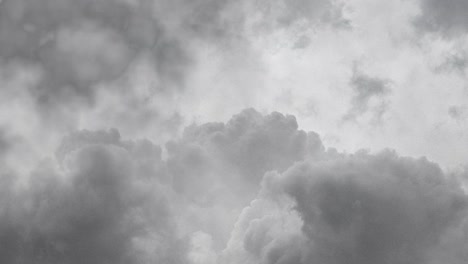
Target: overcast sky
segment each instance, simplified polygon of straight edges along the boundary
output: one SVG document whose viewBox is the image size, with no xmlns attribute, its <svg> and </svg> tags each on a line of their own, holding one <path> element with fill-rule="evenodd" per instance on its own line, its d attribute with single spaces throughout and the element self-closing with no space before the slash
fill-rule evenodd
<svg viewBox="0 0 468 264">
<path fill-rule="evenodd" d="M 177 264 L 363 264 L 385 263 L 404 264 L 468 264 L 468 15 L 468 0 L 236 0 L 0 0 L 0 263 L 127 264 L 160 263 Z"/>
</svg>

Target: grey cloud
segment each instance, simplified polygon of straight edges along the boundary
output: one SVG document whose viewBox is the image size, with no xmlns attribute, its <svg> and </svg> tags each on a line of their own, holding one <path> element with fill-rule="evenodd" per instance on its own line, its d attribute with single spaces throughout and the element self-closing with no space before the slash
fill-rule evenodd
<svg viewBox="0 0 468 264">
<path fill-rule="evenodd" d="M 269 27 L 273 26 L 286 27 L 292 26 L 296 23 L 303 23 L 305 22 L 310 25 L 314 25 L 318 23 L 340 27 L 349 25 L 349 21 L 343 16 L 343 6 L 338 1 L 322 0 L 307 1 L 303 0 L 286 1 L 280 0 L 278 1 L 261 1 L 256 4 L 258 4 L 257 8 L 262 11 L 265 19 L 263 22 L 265 26 Z"/>
<path fill-rule="evenodd" d="M 169 158 L 168 162 L 176 168 L 188 162 L 193 162 L 190 172 L 195 168 L 202 170 L 207 163 L 216 162 L 221 162 L 221 169 L 230 168 L 236 177 L 232 180 L 239 181 L 233 187 L 242 184 L 249 184 L 239 188 L 256 189 L 264 173 L 270 170 L 284 171 L 295 162 L 312 155 L 319 155 L 323 152 L 324 148 L 318 135 L 312 132 L 307 133 L 299 129 L 296 120 L 292 115 L 285 116 L 277 112 L 264 116 L 253 109 L 247 109 L 236 115 L 226 123 L 209 123 L 198 126 L 193 125 L 186 128 L 182 138 L 179 142 L 172 142 L 168 144 Z M 191 186 L 193 181 L 183 176 L 191 177 L 192 173 L 176 173 L 176 177 L 183 177 L 175 180 L 181 184 Z M 224 174 L 222 181 L 228 180 Z M 181 162 L 176 160 L 185 157 Z"/>
<path fill-rule="evenodd" d="M 28 156 L 24 153 L 26 142 L 24 138 L 16 134 L 9 129 L 5 126 L 0 126 L 0 175 L 3 173 L 11 173 L 17 169 L 14 164 L 16 163 L 16 157 L 20 157 L 24 158 Z M 21 164 L 21 161 L 18 163 Z"/>
<path fill-rule="evenodd" d="M 31 179 L 27 186 L 10 191 L 16 185 L 9 175 L 2 175 L 2 180 L 9 184 L 1 186 L 7 191 L 2 193 L 0 230 L 0 262 L 8 263 L 147 263 L 147 259 L 167 263 L 185 263 L 185 244 L 177 238 L 175 224 L 169 203 L 154 177 L 157 172 L 145 170 L 144 165 L 157 164 L 160 157 L 160 149 L 151 146 L 150 142 L 121 142 L 115 132 L 102 132 L 94 133 L 85 131 L 66 138 L 60 155 L 64 155 L 64 170 L 55 169 L 52 162 L 46 162 L 31 174 Z M 145 177 L 149 171 L 153 177 Z M 145 162 L 145 157 L 151 161 Z"/>
<path fill-rule="evenodd" d="M 456 36 L 456 34 L 465 32 L 468 28 L 468 19 L 466 15 L 468 11 L 468 2 L 464 0 L 450 0 L 446 1 L 428 0 L 421 0 L 421 9 L 422 13 L 420 17 L 417 18 L 416 25 L 421 29 L 430 32 L 438 32 L 447 36 Z"/>
<path fill-rule="evenodd" d="M 189 225 L 194 231 L 201 230 L 210 234 L 217 249 L 221 250 L 229 237 L 238 212 L 254 198 L 257 192 L 264 173 L 271 170 L 283 171 L 296 162 L 308 158 L 322 155 L 324 148 L 318 135 L 314 133 L 307 133 L 298 129 L 295 117 L 278 113 L 263 115 L 253 109 L 247 109 L 234 116 L 226 123 L 208 123 L 200 125 L 192 125 L 186 128 L 181 139 L 170 142 L 166 145 L 168 154 L 167 161 L 167 169 L 173 188 L 180 196 L 189 201 L 190 206 L 187 211 L 193 210 L 189 217 L 190 221 Z M 199 208 L 198 212 L 192 209 Z"/>
<path fill-rule="evenodd" d="M 187 127 L 182 137 L 168 143 L 165 150 L 148 140 L 123 140 L 117 130 L 99 131 L 77 131 L 65 137 L 56 152 L 56 160 L 46 160 L 23 182 L 15 174 L 2 171 L 0 175 L 0 263 L 204 263 L 276 263 L 289 264 L 312 263 L 374 263 L 378 262 L 434 264 L 438 262 L 457 264 L 466 262 L 468 199 L 456 177 L 444 173 L 437 165 L 426 160 L 401 157 L 389 150 L 375 155 L 362 152 L 348 155 L 325 149 L 317 133 L 300 131 L 294 117 L 275 112 L 264 116 L 251 108 L 233 116 L 227 123 L 209 123 Z"/>
<path fill-rule="evenodd" d="M 160 77 L 162 85 L 158 89 L 176 88 L 181 87 L 184 81 L 185 72 L 190 63 L 188 51 L 179 40 L 176 32 L 169 34 L 163 29 L 159 21 L 152 12 L 154 7 L 151 1 L 138 1 L 133 4 L 129 2 L 104 0 L 96 1 L 60 1 L 48 0 L 34 1 L 26 0 L 14 1 L 6 0 L 1 3 L 0 19 L 1 23 L 0 31 L 1 41 L 0 56 L 4 61 L 21 60 L 39 65 L 43 71 L 42 82 L 32 90 L 39 103 L 45 105 L 60 104 L 62 100 L 68 101 L 83 100 L 92 103 L 96 89 L 94 86 L 100 82 L 110 81 L 122 75 L 133 61 L 139 56 L 145 55 L 154 62 L 156 74 Z"/>
<path fill-rule="evenodd" d="M 453 234 L 466 234 L 466 226 L 468 198 L 456 180 L 444 174 L 438 166 L 423 159 L 402 158 L 389 150 L 376 155 L 361 153 L 320 162 L 313 161 L 295 165 L 282 175 L 270 174 L 265 179 L 266 190 L 277 197 L 282 189 L 288 198 L 292 198 L 292 205 L 283 209 L 297 211 L 302 223 L 297 223 L 294 232 L 276 231 L 276 238 L 268 240 L 256 239 L 260 263 L 365 263 L 434 263 L 434 259 L 447 263 L 465 263 L 466 255 L 459 249 L 468 246 L 466 236 Z M 274 212 L 270 210 L 250 219 L 251 228 L 256 219 L 261 219 Z M 270 196 L 259 197 L 270 203 L 278 203 L 281 199 Z M 292 236 L 297 238 L 280 244 L 276 241 Z M 249 232 L 260 232 L 258 227 Z M 290 213 L 289 219 L 294 219 L 294 215 Z M 456 244 L 455 248 L 447 247 Z M 267 229 L 275 228 L 270 225 Z"/>
<path fill-rule="evenodd" d="M 155 82 L 150 89 L 154 90 L 150 97 L 171 97 L 187 88 L 187 81 L 196 62 L 198 48 L 202 45 L 214 47 L 223 52 L 233 47 L 248 50 L 249 44 L 246 26 L 251 26 L 246 23 L 252 14 L 262 13 L 262 24 L 269 24 L 274 21 L 273 30 L 305 20 L 312 24 L 323 22 L 327 25 L 336 19 L 330 17 L 342 17 L 337 10 L 342 10 L 334 1 L 322 0 L 309 2 L 299 1 L 278 1 L 261 3 L 203 0 L 192 1 L 138 0 L 134 1 L 120 0 L 77 1 L 67 0 L 5 0 L 0 3 L 0 64 L 4 67 L 18 62 L 36 69 L 41 74 L 37 84 L 26 88 L 34 99 L 40 114 L 56 126 L 62 123 L 55 121 L 61 119 L 73 124 L 72 113 L 101 104 L 103 100 L 99 95 L 113 93 L 119 95 L 123 104 L 133 104 L 132 97 L 126 95 L 135 93 L 136 84 L 124 83 L 130 76 L 134 66 L 144 60 L 151 66 L 150 75 L 154 75 Z M 130 112 L 142 111 L 141 115 L 131 115 L 126 120 L 148 119 L 152 121 L 159 120 L 159 110 L 143 106 Z M 273 9 L 284 11 L 270 13 L 270 8 L 264 8 L 264 3 Z"/>
<path fill-rule="evenodd" d="M 464 121 L 467 117 L 468 119 L 468 114 L 467 107 L 461 106 L 452 106 L 448 108 L 448 113 L 451 118 L 457 121 Z"/>
<path fill-rule="evenodd" d="M 5 130 L 6 129 L 4 129 L 0 127 L 0 158 L 10 149 L 12 142 L 12 141 L 9 137 L 9 136 Z"/>
<path fill-rule="evenodd" d="M 390 81 L 388 80 L 373 77 L 360 73 L 355 68 L 350 83 L 353 90 L 353 94 L 351 100 L 351 106 L 347 113 L 344 115 L 343 120 L 354 120 L 360 116 L 370 111 L 374 121 L 380 121 L 380 120 L 387 109 L 388 103 L 385 97 L 390 93 Z M 372 104 L 372 100 L 376 100 L 376 103 Z"/>
<path fill-rule="evenodd" d="M 436 71 L 441 71 L 450 72 L 454 71 L 459 73 L 463 75 L 465 74 L 465 69 L 467 68 L 468 64 L 468 57 L 466 53 L 467 52 L 456 52 L 458 53 L 454 53 L 447 56 L 442 64 L 436 67 Z"/>
<path fill-rule="evenodd" d="M 187 34 L 193 35 L 199 38 L 204 38 L 213 41 L 232 41 L 238 38 L 242 38 L 244 22 L 246 14 L 243 14 L 242 9 L 243 1 L 236 2 L 224 0 L 202 0 L 190 1 L 180 0 L 176 2 L 180 8 L 178 11 L 182 18 L 182 24 Z"/>
<path fill-rule="evenodd" d="M 300 131 L 294 117 L 275 113 L 265 116 L 252 109 L 248 109 L 235 116 L 227 123 L 211 123 L 189 126 L 181 138 L 167 144 L 167 161 L 162 160 L 162 148 L 147 140 L 123 140 L 117 130 L 99 131 L 77 131 L 65 137 L 56 152 L 57 165 L 53 160 L 47 161 L 31 174 L 27 187 L 21 188 L 16 192 L 8 191 L 2 192 L 5 198 L 2 204 L 0 241 L 5 249 L 2 261 L 8 263 L 36 262 L 41 263 L 147 263 L 144 261 L 161 261 L 165 263 L 187 263 L 189 256 L 198 256 L 206 251 L 212 260 L 214 252 L 218 252 L 226 242 L 238 211 L 245 206 L 256 193 L 264 172 L 271 170 L 283 171 L 295 162 L 310 157 L 320 156 L 324 150 L 318 134 Z M 205 232 L 208 240 L 212 239 L 215 249 L 200 252 L 199 244 L 190 245 L 187 240 L 191 233 Z M 1 179 L 7 183 L 6 190 L 16 185 L 14 177 L 4 174 Z"/>
</svg>

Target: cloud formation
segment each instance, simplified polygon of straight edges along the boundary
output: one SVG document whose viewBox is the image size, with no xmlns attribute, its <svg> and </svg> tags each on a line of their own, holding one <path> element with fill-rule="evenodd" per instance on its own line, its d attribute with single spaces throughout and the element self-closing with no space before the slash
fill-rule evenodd
<svg viewBox="0 0 468 264">
<path fill-rule="evenodd" d="M 1 262 L 6 263 L 145 263 L 149 260 L 170 263 L 179 263 L 184 248 L 183 243 L 176 239 L 171 210 L 164 194 L 156 184 L 157 171 L 152 170 L 160 161 L 160 148 L 151 146 L 150 142 L 121 142 L 116 131 L 104 132 L 90 132 L 84 131 L 72 135 L 64 140 L 63 145 L 58 154 L 61 168 L 48 161 L 31 173 L 28 184 L 21 184 L 9 175 L 2 175 L 3 184 L 1 212 Z"/>
<path fill-rule="evenodd" d="M 55 159 L 46 160 L 22 182 L 12 174 L 1 172 L 5 190 L 2 206 L 1 243 L 5 251 L 1 260 L 6 263 L 36 262 L 41 263 L 106 263 L 148 263 L 145 261 L 158 261 L 166 263 L 199 263 L 207 253 L 215 256 L 211 244 L 215 243 L 218 251 L 227 240 L 237 214 L 255 195 L 263 175 L 266 171 L 275 170 L 283 171 L 297 161 L 324 152 L 318 134 L 298 130 L 295 118 L 277 113 L 264 116 L 251 108 L 235 116 L 227 123 L 212 123 L 188 126 L 182 138 L 167 144 L 167 160 L 162 160 L 162 149 L 148 140 L 124 141 L 116 129 L 105 131 L 78 131 L 65 137 L 55 154 Z M 207 248 L 200 248 L 200 243 L 207 243 Z"/>
<path fill-rule="evenodd" d="M 410 264 L 468 263 L 468 192 L 466 161 L 466 50 L 465 3 L 449 0 L 444 6 L 431 0 L 409 1 L 276 0 L 272 1 L 182 0 L 0 0 L 0 263 L 46 263 L 289 264 L 361 264 L 381 263 Z M 380 151 L 386 147 L 398 149 Z"/>
<path fill-rule="evenodd" d="M 400 157 L 390 150 L 374 155 L 362 152 L 351 155 L 344 155 L 323 161 L 310 161 L 296 164 L 283 174 L 273 173 L 265 175 L 262 194 L 250 207 L 246 208 L 236 227 L 242 235 L 231 241 L 232 251 L 228 256 L 235 259 L 227 263 L 377 263 L 434 263 L 450 255 L 450 259 L 446 258 L 446 263 L 462 263 L 466 260 L 466 254 L 456 251 L 468 244 L 466 237 L 448 242 L 443 239 L 452 240 L 450 232 L 466 234 L 466 225 L 468 200 L 460 185 L 449 176 L 443 174 L 438 166 L 423 159 L 418 160 Z M 446 247 L 445 243 L 458 243 L 455 250 Z"/>
<path fill-rule="evenodd" d="M 323 146 L 317 133 L 300 131 L 294 117 L 275 112 L 265 116 L 253 109 L 247 109 L 231 118 L 227 123 L 209 123 L 187 127 L 182 137 L 166 144 L 167 157 L 163 158 L 163 149 L 148 140 L 123 140 L 117 130 L 75 132 L 65 137 L 53 158 L 44 161 L 26 178 L 16 178 L 14 174 L 2 172 L 0 227 L 1 261 L 7 263 L 149 263 L 154 261 L 164 263 L 335 263 L 432 263 L 436 260 L 457 264 L 467 260 L 462 249 L 468 242 L 462 234 L 466 232 L 468 198 L 456 176 L 444 173 L 437 165 L 426 160 L 401 157 L 394 152 L 342 154 Z"/>
</svg>

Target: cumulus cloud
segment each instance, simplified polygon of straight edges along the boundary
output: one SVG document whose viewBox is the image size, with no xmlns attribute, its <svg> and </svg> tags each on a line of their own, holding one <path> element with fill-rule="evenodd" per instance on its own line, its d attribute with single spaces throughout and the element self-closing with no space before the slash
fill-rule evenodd
<svg viewBox="0 0 468 264">
<path fill-rule="evenodd" d="M 449 263 L 464 263 L 467 255 L 458 250 L 462 247 L 466 247 L 468 242 L 464 235 L 453 237 L 455 233 L 466 234 L 466 224 L 468 200 L 459 183 L 448 175 L 444 175 L 438 166 L 424 159 L 415 159 L 400 157 L 392 151 L 385 151 L 376 155 L 361 153 L 350 155 L 342 155 L 326 161 L 312 161 L 296 164 L 283 174 L 273 173 L 265 176 L 263 193 L 250 207 L 246 208 L 236 227 L 242 235 L 233 240 L 230 250 L 236 252 L 235 242 L 240 243 L 237 253 L 248 261 L 232 261 L 228 263 L 396 263 L 436 263 L 435 259 Z M 452 243 L 457 245 L 455 250 L 450 249 L 447 245 Z M 273 209 L 258 204 L 262 204 L 274 204 Z M 282 208 L 279 214 L 277 208 Z"/>
<path fill-rule="evenodd" d="M 217 255 L 227 241 L 238 213 L 255 195 L 264 173 L 270 170 L 284 171 L 296 161 L 322 154 L 323 147 L 317 133 L 300 131 L 294 117 L 275 113 L 265 116 L 251 108 L 235 116 L 227 123 L 209 123 L 187 127 L 182 137 L 167 144 L 167 157 L 163 160 L 163 149 L 148 140 L 123 140 L 116 129 L 105 131 L 77 131 L 65 137 L 55 153 L 55 157 L 45 161 L 23 182 L 11 174 L 3 173 L 2 178 L 5 182 L 4 202 L 2 206 L 2 244 L 8 253 L 2 254 L 5 263 L 27 262 L 50 263 L 78 263 L 84 261 L 91 263 L 113 262 L 118 263 L 148 263 L 145 261 L 161 261 L 165 263 L 189 263 L 216 262 Z"/>
<path fill-rule="evenodd" d="M 442 171 L 437 165 L 426 160 L 401 157 L 394 152 L 344 154 L 324 147 L 317 133 L 299 130 L 295 117 L 274 112 L 265 116 L 253 109 L 246 109 L 225 123 L 208 123 L 188 126 L 182 136 L 167 143 L 164 149 L 146 139 L 124 141 L 116 129 L 104 131 L 76 131 L 64 137 L 54 156 L 45 160 L 25 178 L 19 178 L 12 172 L 2 171 L 0 214 L 0 260 L 5 263 L 185 263 L 191 264 L 202 263 L 370 263 L 381 262 L 404 263 L 431 263 L 436 260 L 457 264 L 467 260 L 462 250 L 466 245 L 466 225 L 468 200 L 457 178 Z"/>
<path fill-rule="evenodd" d="M 73 135 L 64 140 L 59 156 L 63 159 L 61 169 L 51 161 L 45 161 L 41 166 L 31 173 L 29 182 L 25 184 L 18 183 L 9 175 L 2 175 L 3 185 L 1 209 L 1 263 L 146 263 L 147 259 L 169 263 L 182 263 L 184 246 L 177 238 L 171 211 L 164 194 L 155 183 L 158 173 L 148 167 L 158 163 L 160 149 L 154 148 L 147 142 L 121 142 L 115 131 L 94 133 L 85 131 Z M 145 158 L 152 160 L 145 163 Z M 151 176 L 145 174 L 151 171 Z"/>
<path fill-rule="evenodd" d="M 174 190 L 191 203 L 186 212 L 190 212 L 191 227 L 195 232 L 198 228 L 213 235 L 214 244 L 219 247 L 228 239 L 231 229 L 240 210 L 254 198 L 264 173 L 271 170 L 283 171 L 296 162 L 311 156 L 320 156 L 324 150 L 319 136 L 314 132 L 307 133 L 299 129 L 294 116 L 273 113 L 265 116 L 253 109 L 247 109 L 231 118 L 227 123 L 210 123 L 188 126 L 179 140 L 169 142 L 166 146 L 168 154 L 167 161 L 167 168 Z"/>
<path fill-rule="evenodd" d="M 307 133 L 299 129 L 295 117 L 275 112 L 265 116 L 253 109 L 247 109 L 234 116 L 226 124 L 220 123 L 209 123 L 198 126 L 193 125 L 186 128 L 181 141 L 186 144 L 195 144 L 204 146 L 207 150 L 218 156 L 239 170 L 239 174 L 249 178 L 253 181 L 258 183 L 265 172 L 273 169 L 283 171 L 296 161 L 304 158 L 309 155 L 318 155 L 323 149 L 319 136 L 313 132 Z M 178 145 L 169 143 L 169 152 L 176 149 Z"/>
</svg>

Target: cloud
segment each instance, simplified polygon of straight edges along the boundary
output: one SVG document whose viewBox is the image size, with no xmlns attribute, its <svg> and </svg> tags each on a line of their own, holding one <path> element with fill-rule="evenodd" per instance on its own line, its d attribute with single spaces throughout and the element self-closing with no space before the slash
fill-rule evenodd
<svg viewBox="0 0 468 264">
<path fill-rule="evenodd" d="M 340 155 L 329 160 L 317 161 L 312 160 L 294 165 L 283 174 L 271 173 L 265 176 L 262 193 L 241 215 L 233 234 L 242 234 L 233 237 L 226 253 L 234 253 L 236 261 L 226 263 L 239 263 L 240 258 L 247 261 L 241 263 L 341 263 L 435 263 L 434 259 L 448 263 L 464 263 L 467 255 L 457 250 L 468 245 L 466 237 L 454 235 L 458 232 L 466 234 L 466 224 L 468 199 L 457 181 L 442 172 L 438 166 L 423 159 L 415 159 L 400 157 L 392 151 L 385 151 L 375 155 L 362 152 L 351 155 Z M 452 250 L 448 245 L 458 244 Z"/>
<path fill-rule="evenodd" d="M 390 85 L 391 81 L 369 76 L 365 74 L 361 73 L 354 69 L 352 78 L 350 82 L 351 86 L 353 89 L 353 95 L 351 99 L 351 106 L 350 108 L 343 118 L 343 120 L 355 120 L 360 116 L 370 111 L 373 121 L 380 121 L 386 110 L 389 102 L 384 98 L 391 92 Z"/>
<path fill-rule="evenodd" d="M 46 142 L 53 149 L 62 135 L 76 129 L 105 129 L 118 126 L 122 133 L 139 136 L 160 126 L 161 136 L 176 132 L 181 122 L 176 103 L 172 99 L 185 90 L 189 69 L 194 65 L 191 41 L 195 38 L 182 33 L 182 29 L 169 30 L 161 21 L 172 14 L 171 10 L 159 16 L 155 11 L 158 7 L 154 1 L 133 1 L 115 0 L 83 1 L 27 0 L 13 1 L 8 0 L 0 2 L 0 68 L 8 70 L 1 80 L 12 78 L 15 82 L 2 88 L 2 92 L 9 96 L 3 107 L 13 110 L 7 120 L 8 127 L 17 134 L 30 140 L 30 153 L 41 152 Z M 38 133 L 30 134 L 37 129 L 43 136 Z"/>
<path fill-rule="evenodd" d="M 466 107 L 462 106 L 452 106 L 448 108 L 448 113 L 451 118 L 457 121 L 461 121 L 463 122 L 468 116 L 467 110 Z"/>
<path fill-rule="evenodd" d="M 426 160 L 401 157 L 394 152 L 344 154 L 324 147 L 317 133 L 299 130 L 295 117 L 274 112 L 265 116 L 253 109 L 246 109 L 225 123 L 208 123 L 188 126 L 182 136 L 168 143 L 164 149 L 147 139 L 123 140 L 116 129 L 104 131 L 76 131 L 64 137 L 53 158 L 46 159 L 24 179 L 16 176 L 14 172 L 2 171 L 0 193 L 0 261 L 7 263 L 149 263 L 153 262 L 172 263 L 321 263 L 432 263 L 438 261 L 457 264 L 467 260 L 463 250 L 468 243 L 465 237 L 468 199 L 460 184 L 458 175 L 445 174 L 437 165 Z"/>
<path fill-rule="evenodd" d="M 221 74 L 223 80 L 237 79 L 236 72 L 240 68 L 244 68 L 245 59 L 240 60 L 232 54 L 248 54 L 253 57 L 258 55 L 252 46 L 252 39 L 259 36 L 251 34 L 255 26 L 250 19 L 256 14 L 260 14 L 262 23 L 277 20 L 278 16 L 286 16 L 290 24 L 304 19 L 313 24 L 320 24 L 317 19 L 337 5 L 328 1 L 315 1 L 307 5 L 306 11 L 299 7 L 307 3 L 276 1 L 267 5 L 286 7 L 285 14 L 268 14 L 267 10 L 258 5 L 242 1 L 238 2 L 205 0 L 190 1 L 136 0 L 61 1 L 51 0 L 5 0 L 0 3 L 0 68 L 10 68 L 15 76 L 31 71 L 37 76 L 27 85 L 20 83 L 13 87 L 3 88 L 26 91 L 13 95 L 31 103 L 32 113 L 50 130 L 57 129 L 61 132 L 84 128 L 101 129 L 121 125 L 123 133 L 139 134 L 138 130 L 155 130 L 151 123 L 161 127 L 172 120 L 184 106 L 178 105 L 184 95 L 208 83 L 200 84 L 193 80 L 193 75 L 205 71 L 219 73 L 199 61 L 204 59 L 208 50 L 227 70 Z M 149 90 L 142 97 L 141 89 Z M 163 133 L 173 133 L 176 128 Z M 250 69 L 242 69 L 250 73 Z"/>
<path fill-rule="evenodd" d="M 454 71 L 459 73 L 463 75 L 465 74 L 465 69 L 467 68 L 468 64 L 468 60 L 466 52 L 460 51 L 462 52 L 456 52 L 458 53 L 448 55 L 443 62 L 443 63 L 436 68 L 437 71 L 444 72 L 450 72 Z"/>
<path fill-rule="evenodd" d="M 97 131 L 80 130 L 64 137 L 53 158 L 43 161 L 25 180 L 11 173 L 2 172 L 1 180 L 5 183 L 0 213 L 0 241 L 4 250 L 0 260 L 5 263 L 26 262 L 49 263 L 107 263 L 145 263 L 155 261 L 166 263 L 197 263 L 216 262 L 219 253 L 226 243 L 238 213 L 255 195 L 264 173 L 270 170 L 284 171 L 295 162 L 310 156 L 322 155 L 323 147 L 317 134 L 299 130 L 295 118 L 277 113 L 263 115 L 251 108 L 235 116 L 227 123 L 211 123 L 189 126 L 181 138 L 167 144 L 167 157 L 163 160 L 163 149 L 148 140 L 123 140 L 116 129 Z"/>
<path fill-rule="evenodd" d="M 190 64 L 189 52 L 178 39 L 177 32 L 167 33 L 153 12 L 154 4 L 150 1 L 139 1 L 135 2 L 102 0 L 98 1 L 62 1 L 48 0 L 34 1 L 26 0 L 14 1 L 6 0 L 1 3 L 2 7 L 0 17 L 1 24 L 0 31 L 1 40 L 0 57 L 4 63 L 19 60 L 39 66 L 42 71 L 42 80 L 31 91 L 41 106 L 59 105 L 64 102 L 82 101 L 93 104 L 97 84 L 114 80 L 122 76 L 135 60 L 142 56 L 149 58 L 154 64 L 154 71 L 162 83 L 158 90 L 179 89 L 183 87 L 186 71 Z"/>
<path fill-rule="evenodd" d="M 9 136 L 3 128 L 0 128 L 0 158 L 2 158 L 5 153 L 11 148 L 12 141 L 9 137 Z"/>
<path fill-rule="evenodd" d="M 467 264 L 468 219 L 466 175 L 461 176 L 423 158 L 402 157 L 392 151 L 352 153 L 359 148 L 397 147 L 400 153 L 438 158 L 442 166 L 463 161 L 464 121 L 467 115 L 463 97 L 466 66 L 464 2 L 450 0 L 442 5 L 431 0 L 390 2 L 323 0 L 230 1 L 226 0 L 0 0 L 0 236 L 0 263 L 112 263 L 225 264 L 376 263 Z M 348 68 L 353 61 L 363 61 L 372 71 Z M 342 150 L 327 149 L 320 135 L 308 129 L 319 130 L 324 139 Z M 314 101 L 314 115 L 301 110 Z M 358 125 L 365 122 L 381 124 L 378 128 Z M 226 115 L 245 107 L 251 107 L 231 117 Z M 300 126 L 294 116 L 273 111 L 299 114 Z"/>
<path fill-rule="evenodd" d="M 59 104 L 63 101 L 81 101 L 92 103 L 96 92 L 96 85 L 122 77 L 133 63 L 142 56 L 150 59 L 154 65 L 154 72 L 160 79 L 158 90 L 167 91 L 184 89 L 185 79 L 194 58 L 194 40 L 206 41 L 214 46 L 244 38 L 244 24 L 249 12 L 257 11 L 243 8 L 243 2 L 217 1 L 206 0 L 165 2 L 145 0 L 141 1 L 107 0 L 91 1 L 21 0 L 6 0 L 1 3 L 0 24 L 0 57 L 4 63 L 17 60 L 28 62 L 38 66 L 42 69 L 42 81 L 31 91 L 40 104 L 45 106 Z M 332 4 L 328 0 L 311 3 L 294 2 L 276 3 L 285 5 L 288 9 L 283 20 L 294 21 L 304 18 L 314 17 L 317 10 L 330 9 Z"/>
<path fill-rule="evenodd" d="M 281 0 L 277 1 L 261 1 L 254 5 L 260 12 L 264 18 L 259 24 L 266 28 L 286 28 L 300 24 L 306 24 L 313 27 L 318 24 L 325 25 L 330 25 L 338 27 L 349 26 L 349 21 L 343 16 L 343 3 L 339 1 L 321 0 L 308 1 L 300 0 L 286 1 Z"/>
<path fill-rule="evenodd" d="M 64 145 L 59 154 L 63 159 L 63 169 L 57 168 L 53 162 L 47 162 L 31 173 L 30 180 L 26 186 L 20 185 L 7 175 L 2 175 L 2 180 L 8 184 L 3 186 L 6 191 L 2 193 L 0 233 L 1 253 L 1 263 L 146 263 L 146 258 L 167 263 L 183 263 L 185 245 L 177 239 L 170 207 L 162 190 L 156 183 L 157 172 L 144 167 L 157 163 L 160 149 L 152 147 L 149 142 L 121 142 L 115 131 L 94 133 L 85 131 L 72 135 L 64 141 Z M 150 176 L 144 173 L 152 171 Z M 144 157 L 150 159 L 145 163 Z"/>
<path fill-rule="evenodd" d="M 253 109 L 247 109 L 232 117 L 227 123 L 210 123 L 188 126 L 179 140 L 169 142 L 166 146 L 168 156 L 166 161 L 168 174 L 174 191 L 188 201 L 188 208 L 182 211 L 189 212 L 181 219 L 190 219 L 189 223 L 183 224 L 194 232 L 199 230 L 211 234 L 214 244 L 220 250 L 229 237 L 233 225 L 241 209 L 251 201 L 255 196 L 264 173 L 271 170 L 283 171 L 296 162 L 311 156 L 320 156 L 324 150 L 319 136 L 313 132 L 307 133 L 298 129 L 297 122 L 293 116 L 280 114 L 276 112 L 268 115 L 263 115 Z"/>
<path fill-rule="evenodd" d="M 299 130 L 295 117 L 275 112 L 265 116 L 253 109 L 247 109 L 234 116 L 226 123 L 208 123 L 201 125 L 193 125 L 186 128 L 180 141 L 168 142 L 169 164 L 175 175 L 174 183 L 193 188 L 195 183 L 201 181 L 200 177 L 207 166 L 219 167 L 223 170 L 230 168 L 234 178 L 230 179 L 228 174 L 217 180 L 226 181 L 236 181 L 235 187 L 239 184 L 247 184 L 240 189 L 256 188 L 260 182 L 264 173 L 270 170 L 284 171 L 295 162 L 312 155 L 320 155 L 324 149 L 320 139 L 316 133 Z M 192 174 L 194 169 L 200 170 L 195 179 L 191 180 L 187 177 L 196 177 Z M 191 164 L 190 173 L 184 173 L 186 164 Z"/>
<path fill-rule="evenodd" d="M 451 0 L 442 2 L 435 0 L 421 0 L 421 14 L 416 23 L 421 30 L 432 32 L 438 32 L 444 35 L 453 36 L 459 33 L 464 33 L 468 28 L 468 19 L 465 14 L 468 10 L 468 3 L 463 0 Z"/>
</svg>

